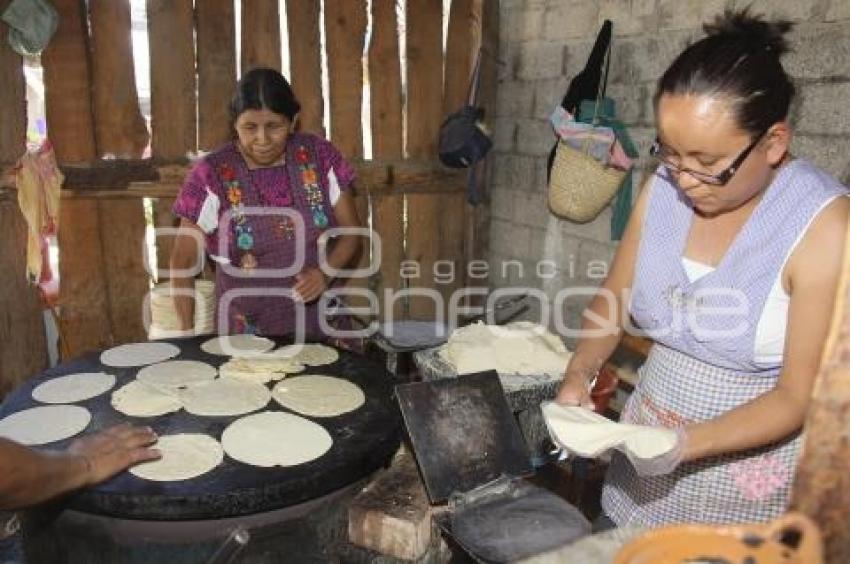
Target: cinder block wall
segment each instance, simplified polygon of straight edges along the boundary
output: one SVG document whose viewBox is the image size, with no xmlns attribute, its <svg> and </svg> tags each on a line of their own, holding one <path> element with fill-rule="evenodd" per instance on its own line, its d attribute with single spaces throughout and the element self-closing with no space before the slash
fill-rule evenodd
<svg viewBox="0 0 850 564">
<path fill-rule="evenodd" d="M 848 184 L 850 179 L 850 0 L 561 0 L 501 0 L 500 67 L 497 110 L 494 122 L 495 149 L 489 184 L 491 207 L 489 250 L 491 285 L 497 287 L 525 285 L 542 291 L 551 301 L 560 289 L 598 285 L 617 245 L 610 241 L 610 209 L 590 224 L 579 225 L 551 216 L 546 203 L 546 159 L 554 139 L 547 117 L 560 101 L 571 78 L 583 68 L 602 20 L 612 19 L 615 33 L 608 94 L 616 100 L 619 115 L 627 125 L 642 154 L 636 185 L 651 165 L 646 153 L 654 136 L 654 115 L 651 101 L 657 79 L 684 45 L 702 36 L 701 26 L 727 7 L 752 6 L 754 12 L 790 20 L 797 24 L 791 37 L 795 52 L 786 56 L 785 65 L 796 81 L 799 93 L 792 114 L 795 125 L 794 151 L 820 165 Z M 588 296 L 571 296 L 563 303 L 568 327 L 577 327 Z M 540 317 L 534 306 L 527 317 Z"/>
</svg>

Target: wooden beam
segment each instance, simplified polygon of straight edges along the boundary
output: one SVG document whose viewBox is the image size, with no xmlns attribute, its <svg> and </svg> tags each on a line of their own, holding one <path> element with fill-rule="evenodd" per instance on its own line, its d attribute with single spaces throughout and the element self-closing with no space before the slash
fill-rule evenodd
<svg viewBox="0 0 850 564">
<path fill-rule="evenodd" d="M 370 92 L 372 147 L 373 159 L 397 159 L 403 157 L 402 96 L 398 28 L 396 9 L 396 0 L 372 0 L 372 18 L 373 22 L 368 55 Z"/>
<path fill-rule="evenodd" d="M 361 115 L 362 110 L 363 70 L 362 60 L 367 22 L 366 2 L 362 0 L 325 0 L 325 30 L 328 65 L 331 124 L 331 138 L 335 146 L 348 158 L 363 157 L 363 137 Z"/>
<path fill-rule="evenodd" d="M 794 482 L 791 506 L 812 518 L 819 526 L 824 536 L 825 546 L 825 562 L 850 562 L 850 533 L 846 527 L 850 517 L 850 477 L 847 472 L 847 462 L 850 457 L 850 442 L 847 438 L 847 431 L 850 427 L 850 232 L 845 239 L 843 269 L 833 310 L 834 314 L 819 371 L 816 379 L 805 425 L 805 438 Z"/>
<path fill-rule="evenodd" d="M 114 345 L 118 344 L 145 341 L 147 336 L 143 323 L 143 315 L 142 310 L 145 297 L 149 290 L 149 277 L 145 267 L 143 245 L 145 241 L 145 222 L 143 205 L 140 199 L 132 200 L 102 200 L 98 201 L 104 270 L 111 325 L 110 331 Z"/>
<path fill-rule="evenodd" d="M 8 199 L 0 203 L 0 285 L 4 289 L 0 294 L 0 398 L 47 367 L 47 355 L 42 308 L 37 288 L 26 280 L 26 252 L 28 227 L 18 208 L 17 202 Z"/>
<path fill-rule="evenodd" d="M 61 25 L 41 56 L 44 73 L 46 116 L 50 137 L 58 162 L 67 163 L 91 161 L 97 158 L 92 107 L 91 75 L 89 61 L 88 29 L 85 19 L 85 0 L 54 0 L 53 5 L 58 12 Z"/>
<path fill-rule="evenodd" d="M 324 111 L 321 72 L 321 51 L 319 21 L 320 17 L 320 0 L 286 0 L 286 4 L 291 74 L 290 79 L 295 95 L 301 105 L 299 120 L 301 130 L 325 136 L 323 121 Z"/>
<path fill-rule="evenodd" d="M 473 0 L 452 0 L 450 11 L 445 60 L 445 85 L 443 114 L 448 115 L 459 110 L 466 104 L 474 62 L 474 53 L 478 36 L 477 31 L 480 23 L 477 19 Z"/>
<path fill-rule="evenodd" d="M 241 75 L 255 67 L 269 67 L 281 71 L 281 54 L 280 21 L 277 0 L 253 0 L 241 3 Z"/>
<path fill-rule="evenodd" d="M 442 2 L 438 0 L 407 0 L 406 6 L 407 98 L 407 152 L 413 158 L 434 158 L 436 154 L 438 132 L 442 114 L 443 70 L 442 41 Z"/>
<path fill-rule="evenodd" d="M 3 85 L 0 89 L 0 115 L 2 115 L 2 124 L 0 124 L 0 163 L 7 165 L 15 163 L 25 151 L 26 129 L 27 116 L 26 111 L 25 83 L 22 57 L 13 51 L 8 44 L 4 32 L 0 46 L 0 75 L 3 81 Z M 11 0 L 0 0 L 0 12 L 4 11 Z"/>
<path fill-rule="evenodd" d="M 230 125 L 229 104 L 234 92 L 236 79 L 235 30 L 234 0 L 204 0 L 195 4 L 198 87 L 198 148 L 206 151 L 213 150 L 231 138 L 232 132 Z"/>
<path fill-rule="evenodd" d="M 135 79 L 131 40 L 131 21 L 129 0 L 89 0 L 89 19 L 91 31 L 93 94 L 93 105 L 96 143 L 100 156 L 111 154 L 118 158 L 140 158 L 148 143 L 149 135 L 145 121 L 140 110 Z"/>
<path fill-rule="evenodd" d="M 152 153 L 153 158 L 167 160 L 185 157 L 188 152 L 194 152 L 197 146 L 195 58 L 194 47 L 194 19 L 192 0 L 147 0 L 147 14 L 150 60 Z"/>
<path fill-rule="evenodd" d="M 101 240 L 100 216 L 98 202 L 90 199 L 63 200 L 60 209 L 60 228 L 58 232 L 60 283 L 60 322 L 66 329 L 64 336 L 71 359 L 87 352 L 111 345 L 109 313 Z"/>
</svg>

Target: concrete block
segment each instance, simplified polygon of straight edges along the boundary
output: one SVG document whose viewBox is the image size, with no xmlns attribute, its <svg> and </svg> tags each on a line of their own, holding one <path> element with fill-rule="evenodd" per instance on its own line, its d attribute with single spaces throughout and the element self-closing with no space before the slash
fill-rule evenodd
<svg viewBox="0 0 850 564">
<path fill-rule="evenodd" d="M 559 220 L 559 229 L 562 237 L 576 237 L 603 242 L 610 242 L 610 224 L 612 213 L 610 206 L 607 206 L 594 221 L 583 224 L 576 223 L 565 219 Z"/>
<path fill-rule="evenodd" d="M 534 101 L 534 107 L 532 113 L 532 117 L 539 119 L 548 120 L 555 108 L 560 104 L 563 97 L 569 84 L 570 77 L 561 76 L 557 78 L 537 81 L 535 84 Z"/>
<path fill-rule="evenodd" d="M 564 70 L 566 81 L 565 86 L 569 84 L 570 80 L 584 68 L 591 51 L 595 36 L 587 40 L 572 40 L 566 43 Z"/>
<path fill-rule="evenodd" d="M 617 248 L 617 244 L 610 241 L 606 243 L 599 241 L 593 241 L 589 239 L 583 239 L 579 245 L 578 258 L 578 280 L 585 282 L 592 281 L 596 285 L 601 284 L 607 275 L 611 270 L 611 262 L 614 258 L 614 253 Z"/>
<path fill-rule="evenodd" d="M 591 42 L 596 37 L 599 12 L 599 6 L 597 0 L 573 0 L 569 2 L 554 2 L 549 4 L 545 16 L 543 27 L 543 37 L 548 40 L 559 41 L 574 38 L 588 38 Z"/>
<path fill-rule="evenodd" d="M 516 77 L 521 80 L 533 80 L 557 77 L 563 74 L 564 52 L 564 46 L 559 42 L 535 41 L 515 44 L 517 49 Z"/>
<path fill-rule="evenodd" d="M 498 189 L 494 189 L 489 193 L 490 212 L 491 218 L 508 221 L 513 221 L 514 199 L 514 194 L 512 190 Z"/>
<path fill-rule="evenodd" d="M 533 192 L 518 194 L 515 199 L 512 217 L 513 221 L 519 224 L 539 229 L 545 227 L 549 215 L 547 195 L 544 190 L 533 191 Z"/>
<path fill-rule="evenodd" d="M 701 31 L 703 24 L 713 21 L 717 16 L 722 14 L 726 5 L 726 0 L 658 0 L 658 8 L 657 15 L 659 27 L 659 32 L 675 30 L 696 30 Z"/>
<path fill-rule="evenodd" d="M 850 134 L 850 113 L 846 112 L 842 102 L 850 99 L 850 82 L 810 84 L 799 89 L 800 103 L 798 118 L 795 123 L 797 131 L 803 134 L 821 135 L 826 134 Z"/>
<path fill-rule="evenodd" d="M 656 32 L 658 28 L 658 19 L 656 11 L 656 0 L 644 0 L 636 2 L 632 0 L 600 0 L 599 5 L 598 28 L 607 19 L 612 21 L 615 39 L 620 36 L 624 36 Z"/>
<path fill-rule="evenodd" d="M 531 235 L 531 230 L 529 227 L 517 225 L 512 222 L 495 219 L 492 218 L 490 228 L 490 244 L 491 252 L 503 256 L 518 259 L 527 259 L 530 247 Z"/>
<path fill-rule="evenodd" d="M 627 126 L 640 125 L 644 125 L 651 122 L 652 116 L 646 117 L 645 114 L 647 105 L 651 105 L 647 101 L 651 96 L 649 93 L 649 88 L 647 84 L 635 84 L 609 83 L 607 90 L 607 96 L 615 100 L 617 113 L 620 120 Z"/>
<path fill-rule="evenodd" d="M 542 4 L 538 4 L 505 10 L 504 14 L 500 19 L 501 30 L 503 34 L 502 37 L 510 41 L 520 42 L 525 41 L 536 41 L 542 38 L 545 8 Z"/>
<path fill-rule="evenodd" d="M 847 138 L 820 136 L 799 135 L 794 137 L 792 144 L 792 151 L 794 155 L 807 159 L 828 172 L 846 184 L 850 184 L 850 154 L 847 150 Z"/>
<path fill-rule="evenodd" d="M 493 137 L 494 149 L 498 151 L 511 152 L 515 149 L 516 127 L 516 121 L 510 118 L 497 118 L 492 122 L 493 132 Z"/>
<path fill-rule="evenodd" d="M 534 99 L 534 90 L 537 83 L 526 81 L 506 81 L 498 83 L 497 90 L 497 100 L 496 115 L 515 118 L 524 117 L 531 117 Z"/>
<path fill-rule="evenodd" d="M 758 14 L 762 14 L 769 19 L 785 19 L 794 22 L 806 21 L 812 19 L 815 12 L 817 2 L 794 0 L 732 0 L 731 4 L 734 9 L 740 9 L 751 5 L 751 13 Z"/>
<path fill-rule="evenodd" d="M 845 20 L 850 20 L 850 3 L 846 0 L 831 0 L 830 4 L 825 16 L 825 21 L 831 22 Z"/>
<path fill-rule="evenodd" d="M 821 79 L 829 77 L 850 77 L 850 25 L 822 24 L 803 24 L 795 28 L 790 38 L 794 50 L 783 58 L 783 65 L 788 73 L 793 77 L 799 79 Z M 845 0 L 849 6 L 850 1 Z"/>
<path fill-rule="evenodd" d="M 702 36 L 701 32 L 684 30 L 682 31 L 672 31 L 656 36 L 641 36 L 633 38 L 625 38 L 613 45 L 610 82 L 619 83 L 632 83 L 655 82 L 659 79 L 673 61 L 688 44 L 694 38 Z"/>
<path fill-rule="evenodd" d="M 518 128 L 517 133 L 516 149 L 518 153 L 529 155 L 544 155 L 548 154 L 552 147 L 555 139 L 554 133 L 548 121 L 533 119 L 522 119 L 517 121 Z"/>
</svg>

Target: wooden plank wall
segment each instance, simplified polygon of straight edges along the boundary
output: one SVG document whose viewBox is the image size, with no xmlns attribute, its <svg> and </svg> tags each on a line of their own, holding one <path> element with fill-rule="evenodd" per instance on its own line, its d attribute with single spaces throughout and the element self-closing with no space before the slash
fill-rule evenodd
<svg viewBox="0 0 850 564">
<path fill-rule="evenodd" d="M 41 307 L 37 292 L 26 280 L 25 273 L 27 228 L 13 195 L 0 195 L 0 303 L 0 397 L 46 366 L 46 349 Z M 0 172 L 18 159 L 25 149 L 26 123 L 25 84 L 21 57 L 12 51 L 4 39 L 0 44 L 0 74 L 5 82 L 0 90 L 0 113 L 2 120 L 0 127 Z M 0 13 L 8 6 L 8 0 L 0 0 Z"/>
<path fill-rule="evenodd" d="M 464 103 L 483 0 L 454 0 L 450 9 L 446 54 L 443 50 L 443 3 L 439 0 L 351 0 L 260 0 L 235 4 L 230 0 L 147 0 L 151 91 L 151 133 L 140 111 L 130 37 L 130 0 L 55 0 L 63 25 L 44 56 L 48 125 L 61 164 L 96 168 L 105 154 L 118 158 L 116 178 L 121 178 L 121 160 L 142 158 L 147 148 L 158 167 L 185 165 L 187 153 L 214 149 L 231 136 L 228 108 L 237 71 L 235 13 L 241 10 L 241 68 L 281 65 L 280 10 L 285 10 L 292 85 L 302 105 L 299 129 L 326 135 L 359 168 L 357 207 L 362 217 L 383 240 L 379 274 L 352 285 L 374 289 L 383 300 L 384 290 L 422 287 L 437 290 L 448 300 L 450 292 L 463 283 L 470 213 L 458 174 L 448 176 L 435 167 L 438 129 L 443 117 Z M 142 197 L 78 193 L 63 198 L 60 235 L 61 308 L 66 340 L 73 354 L 144 337 L 140 321 L 141 303 L 150 283 L 142 251 L 145 229 Z M 155 226 L 173 226 L 175 219 L 170 210 L 177 189 L 173 179 L 164 179 L 152 191 Z M 10 92 L 23 88 L 20 58 L 0 50 L 0 65 L 14 88 L 0 90 L 0 108 L 13 107 Z M 0 161 L 15 161 L 15 138 L 23 138 L 25 123 L 5 123 L 0 132 Z M 433 317 L 436 313 L 431 299 L 414 299 L 395 303 L 394 316 Z M 370 97 L 371 157 L 379 166 L 365 164 L 362 118 L 364 83 Z M 458 276 L 448 285 L 433 280 L 434 263 L 447 260 Z M 171 240 L 157 239 L 157 265 L 167 267 Z M 420 277 L 404 279 L 399 271 L 403 261 L 418 261 Z M 398 11 L 405 10 L 406 51 L 400 54 Z M 327 63 L 328 91 L 323 92 L 322 65 Z M 368 16 L 372 19 L 370 40 L 366 46 Z M 402 57 L 406 57 L 406 77 L 402 81 Z M 368 248 L 359 266 L 368 266 Z"/>
<path fill-rule="evenodd" d="M 286 0 L 286 7 L 290 55 L 290 69 L 292 87 L 302 107 L 299 117 L 301 131 L 324 135 L 324 105 L 322 89 L 320 30 L 320 0 Z"/>
</svg>

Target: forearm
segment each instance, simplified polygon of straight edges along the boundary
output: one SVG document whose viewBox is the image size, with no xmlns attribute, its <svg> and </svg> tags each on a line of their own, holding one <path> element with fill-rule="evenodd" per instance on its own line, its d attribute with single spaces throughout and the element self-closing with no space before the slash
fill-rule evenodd
<svg viewBox="0 0 850 564">
<path fill-rule="evenodd" d="M 737 452 L 766 445 L 782 439 L 801 428 L 806 415 L 807 403 L 794 396 L 786 389 L 778 387 L 714 419 L 687 426 L 688 441 L 684 456 L 684 460 L 694 460 L 710 456 Z"/>
<path fill-rule="evenodd" d="M 0 505 L 1 509 L 14 509 L 36 504 L 58 495 L 87 485 L 89 467 L 85 457 L 61 453 L 42 453 L 6 440 L 0 440 Z"/>
<path fill-rule="evenodd" d="M 567 375 L 581 375 L 589 381 L 598 373 L 605 361 L 609 358 L 616 348 L 622 335 L 622 328 L 619 322 L 620 304 L 615 301 L 613 305 L 607 291 L 603 288 L 592 300 L 584 312 L 582 320 L 582 336 L 566 369 Z"/>
<path fill-rule="evenodd" d="M 195 286 L 195 279 L 191 277 L 185 278 L 172 278 L 170 282 L 171 284 L 173 301 L 175 309 L 180 325 L 180 330 L 188 330 L 194 328 L 194 308 L 195 302 L 193 294 Z"/>
<path fill-rule="evenodd" d="M 335 239 L 333 246 L 327 258 L 327 263 L 333 270 L 343 269 L 350 266 L 361 250 L 361 238 L 356 235 L 343 235 Z M 331 273 L 324 273 L 330 277 Z"/>
</svg>

